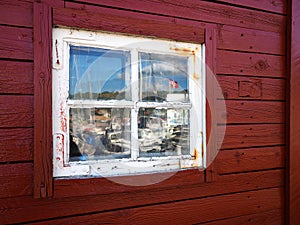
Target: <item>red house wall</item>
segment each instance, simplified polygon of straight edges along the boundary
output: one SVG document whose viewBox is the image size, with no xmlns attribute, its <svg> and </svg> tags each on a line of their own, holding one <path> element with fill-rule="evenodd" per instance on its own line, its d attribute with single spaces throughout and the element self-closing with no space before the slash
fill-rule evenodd
<svg viewBox="0 0 300 225">
<path fill-rule="evenodd" d="M 93 224 L 212 224 L 284 224 L 284 195 L 286 140 L 286 53 L 285 42 L 287 23 L 286 1 L 282 0 L 243 1 L 231 0 L 222 0 L 213 2 L 190 0 L 185 1 L 175 0 L 158 1 L 154 0 L 120 0 L 111 1 L 83 0 L 75 2 L 58 0 L 48 2 L 53 6 L 127 14 L 152 15 L 183 19 L 191 23 L 200 22 L 217 25 L 217 54 L 216 65 L 217 77 L 226 100 L 227 114 L 226 134 L 222 147 L 214 163 L 212 177 L 208 182 L 190 183 L 186 176 L 202 179 L 197 170 L 176 175 L 181 181 L 180 185 L 167 181 L 161 186 L 151 186 L 143 188 L 115 187 L 119 191 L 107 190 L 100 194 L 101 185 L 93 181 L 83 190 L 79 183 L 73 186 L 69 184 L 68 190 L 73 191 L 73 197 L 67 195 L 62 187 L 67 184 L 55 183 L 57 192 L 50 199 L 33 199 L 33 131 L 34 125 L 33 104 L 34 100 L 33 69 L 33 0 L 2 0 L 0 10 L 0 170 L 0 224 L 7 224 L 27 222 L 31 224 L 70 224 L 74 223 Z M 79 191 L 84 192 L 84 196 L 79 196 Z"/>
</svg>

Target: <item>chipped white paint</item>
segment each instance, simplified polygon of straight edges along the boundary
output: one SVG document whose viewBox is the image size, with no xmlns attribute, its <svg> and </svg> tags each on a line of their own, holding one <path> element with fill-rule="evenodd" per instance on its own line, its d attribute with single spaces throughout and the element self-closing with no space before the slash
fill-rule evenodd
<svg viewBox="0 0 300 225">
<path fill-rule="evenodd" d="M 54 152 L 53 157 L 54 177 L 84 176 L 88 175 L 93 176 L 111 176 L 126 175 L 167 171 L 174 171 L 186 168 L 197 168 L 205 166 L 205 145 L 206 141 L 205 120 L 205 107 L 206 103 L 205 88 L 205 66 L 201 65 L 204 61 L 204 46 L 194 44 L 155 39 L 121 35 L 99 32 L 94 32 L 61 28 L 53 28 L 53 35 L 53 142 Z M 76 162 L 69 162 L 69 109 L 73 107 L 80 108 L 91 108 L 95 107 L 108 108 L 126 108 L 131 109 L 131 159 L 92 160 Z M 115 100 L 109 101 L 85 100 L 68 100 L 69 76 L 69 45 L 97 47 L 130 51 L 131 57 L 131 73 L 127 69 L 126 78 L 131 81 L 131 100 L 127 101 L 123 100 L 119 101 Z M 138 109 L 142 107 L 188 109 L 190 112 L 190 155 L 182 155 L 174 156 L 143 158 L 139 157 L 138 129 L 137 123 Z M 185 56 L 188 57 L 189 95 L 189 102 L 143 102 L 139 101 L 138 84 L 139 74 L 138 70 L 139 66 L 138 52 L 143 52 L 160 53 Z"/>
</svg>

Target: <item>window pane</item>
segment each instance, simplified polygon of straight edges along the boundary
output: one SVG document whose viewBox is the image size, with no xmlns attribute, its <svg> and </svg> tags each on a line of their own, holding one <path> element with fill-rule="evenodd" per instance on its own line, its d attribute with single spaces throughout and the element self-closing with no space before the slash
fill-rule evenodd
<svg viewBox="0 0 300 225">
<path fill-rule="evenodd" d="M 146 53 L 139 53 L 140 61 L 140 99 L 144 101 L 188 101 L 188 76 L 187 78 L 188 70 L 188 57 L 182 56 L 177 56 L 164 54 Z"/>
<path fill-rule="evenodd" d="M 130 133 L 130 109 L 112 108 L 72 108 L 70 111 L 70 161 L 74 161 L 92 159 L 126 158 L 130 157 L 130 143 L 131 138 Z"/>
<path fill-rule="evenodd" d="M 130 66 L 126 66 L 130 64 L 130 56 L 129 52 L 118 50 L 111 50 L 99 48 L 76 46 L 70 46 L 70 58 L 69 71 L 70 75 L 69 80 L 69 99 L 99 99 L 103 100 L 114 99 L 130 99 L 130 92 L 128 88 L 126 88 L 130 81 Z"/>
<path fill-rule="evenodd" d="M 186 155 L 190 153 L 189 146 L 189 110 L 183 109 L 166 109 L 144 108 L 140 108 L 138 116 L 138 132 L 140 148 L 140 156 L 153 156 L 176 155 Z"/>
</svg>

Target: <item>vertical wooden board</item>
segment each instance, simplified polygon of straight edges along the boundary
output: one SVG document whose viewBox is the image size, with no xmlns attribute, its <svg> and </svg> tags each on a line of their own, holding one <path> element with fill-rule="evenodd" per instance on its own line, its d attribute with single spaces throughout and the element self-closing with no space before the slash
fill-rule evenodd
<svg viewBox="0 0 300 225">
<path fill-rule="evenodd" d="M 261 124 L 266 123 L 264 124 L 271 123 L 285 123 L 285 102 L 256 101 L 252 101 L 234 100 L 226 100 L 226 115 L 220 115 L 218 119 L 218 124 L 222 123 L 225 119 L 220 117 L 226 117 L 227 124 L 247 124 L 252 123 Z"/>
<path fill-rule="evenodd" d="M 228 219 L 211 222 L 205 223 L 201 223 L 201 225 L 283 225 L 284 223 L 284 217 L 283 210 L 281 209 L 277 209 L 273 210 L 256 214 L 254 214 L 243 216 L 236 217 Z"/>
<path fill-rule="evenodd" d="M 221 150 L 216 159 L 216 169 L 218 174 L 222 174 L 237 173 L 251 171 L 265 170 L 269 169 L 282 168 L 285 166 L 284 159 L 285 161 L 285 148 L 281 146 L 277 146 L 273 147 L 251 148 L 247 149 L 227 150 Z"/>
<path fill-rule="evenodd" d="M 51 7 L 45 4 L 34 2 L 34 60 L 35 64 L 34 71 L 34 197 L 48 197 L 52 196 L 52 127 L 52 60 L 52 12 Z"/>
<path fill-rule="evenodd" d="M 224 25 L 218 25 L 218 49 L 234 50 L 250 52 L 268 53 L 270 54 L 285 55 L 285 39 L 286 35 L 283 33 L 262 31 L 253 29 L 249 29 Z"/>
<path fill-rule="evenodd" d="M 32 163 L 22 163 L 20 164 L 0 164 L 0 198 L 6 198 L 11 197 L 28 195 L 32 195 L 33 189 L 33 181 L 32 183 L 33 175 L 33 167 Z"/>
<path fill-rule="evenodd" d="M 219 84 L 222 89 L 223 93 L 223 97 L 226 99 L 239 100 L 253 99 L 264 100 L 279 100 L 281 101 L 286 99 L 285 91 L 286 87 L 286 79 L 278 79 L 266 78 L 254 77 L 256 78 L 241 76 L 227 76 L 219 75 L 217 77 Z M 241 85 L 247 83 L 252 86 L 248 89 L 250 94 L 241 94 Z M 262 89 L 257 91 L 257 88 Z"/>
<path fill-rule="evenodd" d="M 14 61 L 0 60 L 0 93 L 7 94 L 33 94 L 33 63 L 31 62 L 18 62 Z"/>
<path fill-rule="evenodd" d="M 0 34 L 1 32 L 0 41 L 0 57 L 3 58 L 17 59 L 32 60 L 33 58 L 33 48 L 32 29 L 26 28 L 22 28 L 3 26 L 0 25 Z"/>
<path fill-rule="evenodd" d="M 0 20 L 0 24 L 12 25 L 17 26 L 28 27 L 32 27 L 33 23 L 33 19 L 32 0 L 13 0 L 15 1 L 7 0 L 1 0 L 0 15 L 1 15 Z"/>
<path fill-rule="evenodd" d="M 33 129 L 31 128 L 14 128 L 12 129 L 0 129 L 0 162 L 25 161 L 32 160 L 33 158 Z"/>
<path fill-rule="evenodd" d="M 70 224 L 74 223 L 91 224 L 124 224 L 128 223 L 135 224 L 192 224 L 214 220 L 240 216 L 256 213 L 268 211 L 275 209 L 280 209 L 282 206 L 282 196 L 283 190 L 280 188 L 270 189 L 220 196 L 201 199 L 196 199 L 158 205 L 149 206 L 119 210 L 108 212 L 67 218 L 51 220 L 51 224 Z M 50 222 L 48 221 L 37 223 L 38 224 L 47 224 Z"/>
<path fill-rule="evenodd" d="M 217 53 L 218 58 L 217 59 L 217 74 L 226 74 L 247 75 L 269 77 L 278 77 L 282 78 L 286 77 L 285 69 L 284 64 L 285 66 L 285 57 L 281 56 L 268 55 L 264 54 L 245 53 L 230 51 L 218 50 Z"/>
<path fill-rule="evenodd" d="M 1 110 L 0 115 L 0 128 L 6 127 L 33 127 L 33 96 L 24 96 L 4 95 L 0 95 L 0 106 Z"/>
<path fill-rule="evenodd" d="M 231 149 L 240 148 L 253 147 L 266 146 L 281 145 L 285 144 L 285 134 L 284 132 L 285 128 L 285 124 L 255 124 L 251 125 L 226 125 L 226 133 L 222 145 L 222 149 Z"/>
<path fill-rule="evenodd" d="M 282 14 L 286 14 L 287 8 L 287 1 L 285 0 L 242 0 L 244 1 L 236 0 L 218 0 L 216 1 L 221 2 L 233 4 L 240 6 L 242 6 L 254 8 L 260 10 L 268 11 Z"/>
<path fill-rule="evenodd" d="M 168 0 L 162 1 L 150 0 L 142 0 L 138 1 L 134 0 L 114 0 L 116 1 L 102 0 L 100 4 L 98 0 L 81 0 L 80 3 L 90 3 L 94 5 L 108 6 L 131 10 L 164 15 L 197 20 L 215 23 L 225 24 L 235 26 L 252 28 L 260 30 L 283 32 L 285 28 L 285 16 L 277 15 L 270 13 L 262 12 L 219 4 L 214 2 L 188 0 L 184 1 L 178 0 Z M 66 7 L 68 7 L 68 2 L 66 2 Z"/>
</svg>

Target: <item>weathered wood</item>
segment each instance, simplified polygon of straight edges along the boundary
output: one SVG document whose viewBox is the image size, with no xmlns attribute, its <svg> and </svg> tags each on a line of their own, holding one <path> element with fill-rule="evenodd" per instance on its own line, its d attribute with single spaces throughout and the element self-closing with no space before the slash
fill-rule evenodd
<svg viewBox="0 0 300 225">
<path fill-rule="evenodd" d="M 177 17 L 198 20 L 208 22 L 224 24 L 242 27 L 251 28 L 268 31 L 283 32 L 285 28 L 285 17 L 280 15 L 275 15 L 271 13 L 261 12 L 252 10 L 233 7 L 210 2 L 189 0 L 184 1 L 178 0 L 167 0 L 163 1 L 149 0 L 142 0 L 138 1 L 132 0 L 114 0 L 116 1 L 102 0 L 100 4 L 98 0 L 81 0 L 82 3 L 91 3 L 95 5 L 111 6 L 125 9 L 158 14 Z M 69 7 L 70 2 L 66 2 L 66 7 Z"/>
<path fill-rule="evenodd" d="M 52 128 L 52 60 L 52 21 L 51 17 L 52 13 L 51 9 L 48 5 L 41 3 L 34 3 L 34 60 L 35 64 L 34 71 L 34 136 L 34 197 L 47 197 L 52 196 Z"/>
<path fill-rule="evenodd" d="M 230 26 L 224 25 L 218 25 L 218 49 L 234 50 L 250 52 L 268 53 L 271 54 L 285 55 L 285 37 L 286 37 L 284 33 L 272 32 L 263 31 Z"/>
<path fill-rule="evenodd" d="M 14 197 L 19 196 L 32 195 L 33 191 L 33 185 L 32 181 L 33 177 L 33 164 L 31 163 L 24 163 L 20 164 L 0 164 L 0 198 Z"/>
<path fill-rule="evenodd" d="M 273 12 L 277 13 L 286 14 L 287 8 L 287 1 L 285 0 L 242 0 L 244 1 L 236 0 L 217 0 L 217 2 L 223 2 L 237 5 L 238 6 L 242 6 L 249 7 L 261 10 Z"/>
<path fill-rule="evenodd" d="M 33 96 L 24 96 L 4 95 L 0 95 L 0 106 L 1 110 L 0 115 L 0 128 L 17 127 L 33 127 Z"/>
<path fill-rule="evenodd" d="M 101 10 L 95 11 L 72 9 L 58 9 L 54 8 L 53 15 L 55 25 L 61 25 L 71 27 L 77 27 L 94 30 L 102 30 L 112 32 L 116 32 L 154 37 L 165 38 L 174 40 L 185 41 L 200 43 L 204 43 L 204 29 L 199 28 L 199 26 L 192 26 L 180 24 L 177 24 L 177 19 L 150 15 L 141 15 L 137 13 L 122 15 L 122 12 L 118 13 L 115 10 L 114 13 L 107 13 L 107 9 L 102 11 Z"/>
<path fill-rule="evenodd" d="M 201 223 L 201 225 L 238 225 L 236 224 L 245 225 L 280 225 L 284 224 L 284 217 L 283 210 L 279 209 L 275 209 L 275 210 L 268 211 L 266 212 L 237 217 L 228 219 L 215 221 L 216 222 Z"/>
<path fill-rule="evenodd" d="M 26 28 L 22 28 L 3 26 L 0 25 L 0 34 L 1 32 L 0 41 L 0 58 L 20 59 L 31 60 L 33 59 L 33 56 L 32 29 Z"/>
<path fill-rule="evenodd" d="M 281 145 L 285 144 L 285 134 L 284 136 L 285 124 L 255 124 L 251 125 L 226 125 L 226 133 L 222 145 L 222 149 L 230 149 L 252 147 L 259 147 L 277 145 Z"/>
<path fill-rule="evenodd" d="M 219 84 L 223 91 L 223 95 L 222 97 L 226 99 L 237 100 L 255 99 L 260 100 L 286 100 L 285 90 L 286 84 L 286 79 L 275 79 L 255 77 L 256 78 L 241 76 L 228 76 L 220 75 L 216 77 L 219 83 Z M 245 95 L 241 95 L 240 91 L 242 82 L 245 82 L 251 85 L 250 89 L 250 93 Z M 257 94 L 257 90 L 254 90 L 260 86 L 261 90 L 260 94 Z"/>
<path fill-rule="evenodd" d="M 148 205 L 203 197 L 219 195 L 229 193 L 233 193 L 250 190 L 256 190 L 275 187 L 279 187 L 283 185 L 283 170 L 275 170 L 273 171 L 257 172 L 242 174 L 238 174 L 222 176 L 214 182 L 210 183 L 204 183 L 200 185 L 185 186 L 183 182 L 174 184 L 173 188 L 160 188 L 147 191 L 143 190 L 139 191 L 124 192 L 112 194 L 94 195 L 93 194 L 81 197 L 45 199 L 34 199 L 31 197 L 20 197 L 16 198 L 0 199 L 0 210 L 2 217 L 0 217 L 0 223 L 18 223 L 28 221 L 47 219 L 59 217 L 74 216 L 78 214 L 92 213 L 117 209 Z M 99 186 L 94 187 L 100 189 L 105 189 L 105 187 Z M 222 204 L 214 204 L 215 207 L 219 206 L 222 207 Z M 65 197 L 69 193 L 64 193 Z M 73 190 L 73 195 L 76 194 Z"/>
<path fill-rule="evenodd" d="M 51 224 L 70 224 L 74 223 L 95 224 L 127 224 L 125 223 L 139 224 L 193 224 L 201 222 L 205 222 L 217 219 L 233 217 L 278 209 L 282 207 L 282 195 L 283 189 L 278 188 L 264 190 L 247 192 L 213 197 L 209 198 L 189 200 L 158 205 L 147 206 L 143 207 L 120 210 L 89 215 L 79 216 L 54 220 L 51 220 Z M 35 223 L 37 224 L 47 224 L 50 222 L 45 222 Z"/>
<path fill-rule="evenodd" d="M 270 169 L 279 168 L 283 168 L 285 165 L 285 154 L 284 147 L 280 146 L 273 147 L 253 148 L 246 149 L 228 150 L 221 150 L 216 159 L 216 163 L 217 167 L 216 169 L 219 174 L 239 173 L 241 172 L 254 171 Z"/>
<path fill-rule="evenodd" d="M 284 69 L 285 61 L 285 57 L 281 56 L 267 55 L 263 54 L 245 53 L 230 51 L 218 50 L 217 53 L 218 56 L 217 61 L 217 74 L 226 74 L 247 75 L 267 77 L 278 77 L 283 78 L 287 76 Z"/>
<path fill-rule="evenodd" d="M 0 93 L 7 94 L 33 94 L 33 63 L 29 62 L 19 62 L 3 60 L 0 60 Z"/>
<path fill-rule="evenodd" d="M 31 128 L 15 128 L 13 129 L 0 129 L 0 162 L 22 161 L 26 161 L 34 159 L 33 158 L 33 129 Z"/>
<path fill-rule="evenodd" d="M 0 24 L 12 25 L 19 26 L 28 27 L 32 27 L 33 24 L 33 20 L 32 5 L 33 0 L 16 0 L 12 1 L 8 0 L 1 0 L 0 15 L 1 15 L 0 20 Z M 3 35 L 2 31 L 1 34 Z"/>
<path fill-rule="evenodd" d="M 290 120 L 288 133 L 289 131 L 289 165 L 288 174 L 289 178 L 288 189 L 288 199 L 289 201 L 287 205 L 289 215 L 286 222 L 287 224 L 294 225 L 299 224 L 300 218 L 300 191 L 300 168 L 299 164 L 300 160 L 300 125 L 300 99 L 299 95 L 300 79 L 299 73 L 300 69 L 300 44 L 299 40 L 300 34 L 300 6 L 299 1 L 293 0 L 290 3 L 290 23 L 288 29 L 289 34 L 288 41 L 289 42 L 288 49 L 288 66 L 287 72 L 290 73 L 290 81 L 289 85 L 290 89 L 289 96 L 290 103 L 289 108 L 289 118 Z"/>
<path fill-rule="evenodd" d="M 226 100 L 226 115 L 220 115 L 218 119 L 218 124 L 223 123 L 224 119 L 220 117 L 226 117 L 227 124 L 244 124 L 255 123 L 259 124 L 268 123 L 285 123 L 285 102 L 256 101 L 252 101 L 234 100 Z M 218 105 L 216 109 L 218 110 Z M 218 100 L 221 101 L 223 100 Z"/>
</svg>

